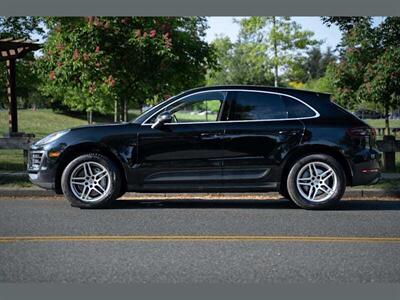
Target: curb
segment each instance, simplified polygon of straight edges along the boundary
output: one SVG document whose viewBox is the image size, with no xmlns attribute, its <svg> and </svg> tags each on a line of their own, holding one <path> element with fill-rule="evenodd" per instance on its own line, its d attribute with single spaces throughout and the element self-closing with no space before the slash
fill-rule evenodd
<svg viewBox="0 0 400 300">
<path fill-rule="evenodd" d="M 269 197 L 271 198 L 282 197 L 279 193 L 275 192 L 263 193 L 191 193 L 193 194 L 185 193 L 139 193 L 129 192 L 124 195 L 124 198 L 173 198 L 177 197 L 182 198 L 189 198 L 198 197 L 196 198 L 226 197 L 230 196 L 234 198 L 238 198 L 242 197 L 248 199 L 250 195 L 256 197 Z M 22 188 L 18 189 L 10 188 L 0 188 L 0 197 L 63 197 L 62 195 L 58 195 L 54 192 L 49 190 L 29 188 Z M 353 189 L 349 188 L 345 193 L 343 197 L 348 198 L 360 198 L 383 197 L 387 197 L 400 198 L 400 189 L 393 190 L 373 189 Z"/>
</svg>

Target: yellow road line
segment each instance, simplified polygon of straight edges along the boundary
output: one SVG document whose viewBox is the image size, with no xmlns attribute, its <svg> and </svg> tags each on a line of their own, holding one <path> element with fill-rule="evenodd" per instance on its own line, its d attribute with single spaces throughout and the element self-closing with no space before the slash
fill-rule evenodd
<svg viewBox="0 0 400 300">
<path fill-rule="evenodd" d="M 353 242 L 376 243 L 400 243 L 400 237 L 355 237 L 325 236 L 274 236 L 252 235 L 181 235 L 133 235 L 129 236 L 4 236 L 0 237 L 0 243 L 21 242 L 35 242 L 78 241 L 260 241 L 283 242 Z"/>
</svg>

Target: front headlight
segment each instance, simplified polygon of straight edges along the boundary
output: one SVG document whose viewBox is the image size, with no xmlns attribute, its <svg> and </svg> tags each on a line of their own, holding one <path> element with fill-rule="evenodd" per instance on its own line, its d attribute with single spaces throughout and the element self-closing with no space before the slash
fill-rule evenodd
<svg viewBox="0 0 400 300">
<path fill-rule="evenodd" d="M 52 142 L 58 139 L 62 136 L 69 132 L 70 130 L 71 129 L 66 129 L 68 130 L 59 131 L 51 134 L 47 136 L 35 143 L 35 145 L 44 145 Z"/>
</svg>

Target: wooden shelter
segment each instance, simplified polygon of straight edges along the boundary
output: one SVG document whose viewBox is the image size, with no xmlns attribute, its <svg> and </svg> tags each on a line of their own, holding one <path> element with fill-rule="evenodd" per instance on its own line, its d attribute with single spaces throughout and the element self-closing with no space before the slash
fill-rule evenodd
<svg viewBox="0 0 400 300">
<path fill-rule="evenodd" d="M 23 39 L 5 38 L 0 40 L 0 61 L 5 61 L 7 68 L 7 96 L 9 104 L 9 132 L 7 136 L 10 137 L 20 136 L 24 134 L 18 133 L 17 101 L 16 92 L 16 59 L 21 58 L 31 51 L 35 51 L 41 48 L 41 45 L 36 43 L 34 41 L 27 39 Z"/>
</svg>

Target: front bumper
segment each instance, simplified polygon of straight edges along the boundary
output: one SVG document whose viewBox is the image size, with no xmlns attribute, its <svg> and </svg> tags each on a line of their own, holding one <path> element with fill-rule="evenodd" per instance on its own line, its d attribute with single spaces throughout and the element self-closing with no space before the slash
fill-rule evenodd
<svg viewBox="0 0 400 300">
<path fill-rule="evenodd" d="M 28 156 L 28 163 L 27 170 L 30 181 L 34 184 L 42 188 L 54 190 L 55 188 L 56 169 L 54 160 L 49 158 L 45 149 L 34 149 L 30 148 Z"/>
</svg>

